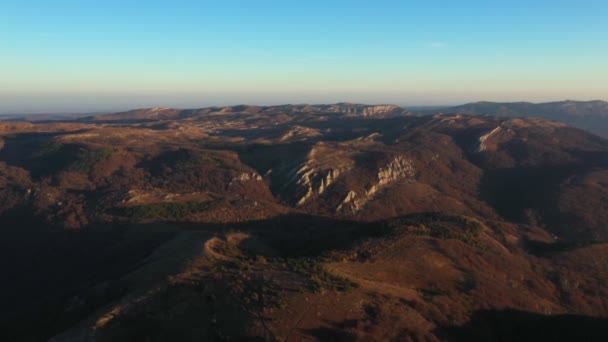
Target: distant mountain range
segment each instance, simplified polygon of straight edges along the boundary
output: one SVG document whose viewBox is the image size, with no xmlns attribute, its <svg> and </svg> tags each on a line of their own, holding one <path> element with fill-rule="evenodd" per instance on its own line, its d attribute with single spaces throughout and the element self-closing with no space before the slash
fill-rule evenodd
<svg viewBox="0 0 608 342">
<path fill-rule="evenodd" d="M 604 101 L 561 101 L 557 102 L 541 103 L 519 102 L 504 103 L 496 102 L 476 102 L 452 107 L 414 110 L 413 111 L 426 114 L 447 113 L 460 113 L 474 115 L 493 115 L 515 117 L 539 117 L 563 122 L 578 128 L 584 129 L 596 134 L 604 136 L 608 136 L 608 102 Z"/>
<path fill-rule="evenodd" d="M 65 121 L 74 120 L 93 115 L 93 113 L 31 113 L 27 114 L 0 114 L 0 121 L 19 121 L 34 122 L 57 121 Z M 95 113 L 95 115 L 100 114 L 104 114 L 102 113 Z"/>
<path fill-rule="evenodd" d="M 122 121 L 131 122 L 136 121 L 187 118 L 192 118 L 202 115 L 228 113 L 226 112 L 248 114 L 289 112 L 293 114 L 297 113 L 304 114 L 314 112 L 340 113 L 360 116 L 412 114 L 466 114 L 480 116 L 488 115 L 514 117 L 536 117 L 559 121 L 604 137 L 608 137 L 608 102 L 599 100 L 593 101 L 568 101 L 542 103 L 520 102 L 477 102 L 454 106 L 424 106 L 403 108 L 393 105 L 383 105 L 371 106 L 359 104 L 341 103 L 326 105 L 310 105 L 306 104 L 298 105 L 260 106 L 241 105 L 222 107 L 210 107 L 199 109 L 186 109 L 164 108 L 142 109 L 103 115 L 95 113 L 85 114 L 24 114 L 0 115 L 0 121 L 28 121 L 28 122 L 77 120 L 82 121 Z"/>
</svg>

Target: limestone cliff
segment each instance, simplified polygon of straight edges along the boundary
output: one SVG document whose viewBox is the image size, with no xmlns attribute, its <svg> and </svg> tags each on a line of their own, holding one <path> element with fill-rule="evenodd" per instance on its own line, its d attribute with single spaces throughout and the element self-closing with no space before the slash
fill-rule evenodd
<svg viewBox="0 0 608 342">
<path fill-rule="evenodd" d="M 416 171 L 411 160 L 403 156 L 397 156 L 386 165 L 378 170 L 376 183 L 367 189 L 364 189 L 358 193 L 353 190 L 350 191 L 340 205 L 335 209 L 339 212 L 349 208 L 353 214 L 354 213 L 360 210 L 381 190 L 392 183 L 405 179 L 414 179 L 416 175 Z"/>
<path fill-rule="evenodd" d="M 354 163 L 350 152 L 338 148 L 332 144 L 319 143 L 310 151 L 305 162 L 299 165 L 291 171 L 291 175 L 286 185 L 289 189 L 295 184 L 295 203 L 300 206 L 304 204 L 315 196 L 323 194 L 341 175 L 354 167 Z"/>
</svg>

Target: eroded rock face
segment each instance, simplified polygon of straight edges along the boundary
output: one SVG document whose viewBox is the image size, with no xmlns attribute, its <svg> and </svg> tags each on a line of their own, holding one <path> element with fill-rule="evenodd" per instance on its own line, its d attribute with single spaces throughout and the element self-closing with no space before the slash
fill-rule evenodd
<svg viewBox="0 0 608 342">
<path fill-rule="evenodd" d="M 295 183 L 301 188 L 306 188 L 306 194 L 298 200 L 297 205 L 303 205 L 314 196 L 323 194 L 328 187 L 333 184 L 336 179 L 342 174 L 343 170 L 339 168 L 335 169 L 330 169 L 324 170 L 312 167 L 308 165 L 303 165 L 297 172 L 298 179 Z"/>
<path fill-rule="evenodd" d="M 373 106 L 365 108 L 363 112 L 364 117 L 365 116 L 373 116 L 375 115 L 389 113 L 394 112 L 400 110 L 399 106 L 393 105 L 376 105 L 378 106 Z"/>
<path fill-rule="evenodd" d="M 488 150 L 487 142 L 489 138 L 498 133 L 502 130 L 502 126 L 498 126 L 490 132 L 486 134 L 479 137 L 479 145 L 474 148 L 474 152 L 482 152 Z"/>
<path fill-rule="evenodd" d="M 403 178 L 410 178 L 415 176 L 415 170 L 410 159 L 408 159 L 403 156 L 397 156 L 390 162 L 389 162 L 385 168 L 381 168 L 378 173 L 378 185 L 381 186 L 385 185 Z"/>
<path fill-rule="evenodd" d="M 352 204 L 354 211 L 360 210 L 359 209 L 359 208 L 356 201 L 355 200 L 357 196 L 357 193 L 351 190 L 349 192 L 346 197 L 337 208 L 336 211 L 340 212 L 346 206 L 350 204 Z"/>
<path fill-rule="evenodd" d="M 395 105 L 371 105 L 373 106 L 355 104 L 345 103 L 331 105 L 328 110 L 330 112 L 370 116 L 395 112 L 401 111 L 401 108 Z"/>
<path fill-rule="evenodd" d="M 333 145 L 321 143 L 314 147 L 309 154 L 308 160 L 293 171 L 289 183 L 296 188 L 294 202 L 298 207 L 306 204 L 324 193 L 343 176 L 356 171 L 353 155 L 356 151 L 345 152 L 345 150 L 334 149 Z M 336 209 L 337 212 L 357 212 L 383 188 L 402 179 L 414 179 L 416 172 L 412 160 L 403 155 L 398 155 L 389 160 L 384 166 L 378 168 L 375 177 L 370 180 L 372 184 L 365 188 L 351 188 Z"/>
<path fill-rule="evenodd" d="M 377 182 L 367 189 L 363 190 L 361 194 L 358 193 L 353 190 L 350 191 L 342 202 L 335 210 L 339 212 L 348 208 L 354 213 L 362 209 L 369 201 L 373 199 L 376 194 L 385 187 L 400 180 L 407 179 L 414 179 L 416 175 L 416 171 L 411 160 L 403 156 L 398 156 L 393 159 L 385 166 L 379 169 L 377 175 Z"/>
<path fill-rule="evenodd" d="M 301 126 L 297 125 L 293 127 L 282 136 L 278 139 L 282 142 L 284 141 L 303 140 L 310 138 L 321 136 L 321 134 L 319 130 Z"/>
<path fill-rule="evenodd" d="M 250 180 L 257 181 L 261 181 L 263 180 L 262 176 L 254 172 L 250 173 L 242 173 L 237 177 L 233 180 L 240 181 L 252 181 Z"/>
<path fill-rule="evenodd" d="M 305 162 L 299 165 L 294 169 L 290 173 L 289 181 L 285 184 L 286 189 L 294 189 L 295 197 L 294 203 L 299 206 L 305 204 L 312 198 L 322 194 L 342 175 L 354 167 L 354 163 L 350 151 L 338 148 L 332 144 L 319 143 L 310 151 Z"/>
</svg>

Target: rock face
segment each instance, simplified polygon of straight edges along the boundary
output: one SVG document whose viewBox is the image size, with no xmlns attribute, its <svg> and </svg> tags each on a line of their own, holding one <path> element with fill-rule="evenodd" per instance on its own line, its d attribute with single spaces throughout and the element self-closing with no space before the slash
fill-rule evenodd
<svg viewBox="0 0 608 342">
<path fill-rule="evenodd" d="M 340 194 L 344 197 L 334 211 L 346 214 L 351 214 L 359 211 L 383 189 L 398 181 L 406 179 L 412 180 L 417 176 L 413 161 L 406 156 L 398 155 L 392 157 L 375 171 L 374 177 L 369 178 L 369 174 L 357 168 L 354 160 L 359 149 L 365 149 L 371 142 L 352 141 L 347 143 L 335 144 L 319 143 L 311 150 L 306 161 L 290 172 L 291 175 L 287 183 L 287 189 L 291 189 L 293 205 L 300 206 L 316 201 L 322 195 L 328 192 L 330 197 Z M 351 187 L 346 179 L 362 179 L 364 176 L 368 183 L 364 188 L 359 185 Z M 340 186 L 329 191 L 337 182 L 341 182 Z M 347 187 L 346 194 L 343 186 Z M 349 145 L 349 149 L 344 148 Z"/>
<path fill-rule="evenodd" d="M 350 114 L 366 116 L 366 117 L 371 116 L 382 114 L 392 113 L 396 113 L 403 110 L 401 108 L 395 105 L 365 105 L 345 103 L 331 105 L 328 110 L 330 112 Z"/>
<path fill-rule="evenodd" d="M 235 180 L 240 181 L 252 181 L 250 180 L 257 181 L 261 181 L 264 179 L 260 175 L 254 172 L 250 173 L 241 173 L 237 178 L 236 176 Z"/>
<path fill-rule="evenodd" d="M 411 160 L 403 156 L 397 156 L 386 165 L 378 170 L 376 183 L 367 189 L 363 190 L 361 196 L 353 190 L 350 191 L 341 203 L 335 210 L 339 212 L 349 208 L 354 213 L 360 210 L 381 190 L 392 183 L 405 179 L 414 179 L 416 175 L 416 171 Z"/>
<path fill-rule="evenodd" d="M 376 105 L 378 106 L 373 106 L 365 108 L 363 111 L 363 115 L 366 116 L 372 116 L 380 114 L 390 113 L 395 112 L 400 110 L 399 106 L 393 105 Z"/>
<path fill-rule="evenodd" d="M 321 134 L 318 130 L 300 126 L 295 126 L 291 128 L 291 129 L 281 136 L 279 140 L 282 142 L 286 141 L 303 140 L 315 137 L 321 136 Z"/>
<path fill-rule="evenodd" d="M 502 130 L 502 129 L 501 125 L 495 128 L 495 129 L 488 133 L 479 137 L 479 142 L 478 146 L 473 149 L 474 152 L 481 152 L 485 151 L 489 148 L 486 144 L 489 138 L 498 133 Z"/>
<path fill-rule="evenodd" d="M 382 186 L 400 179 L 414 177 L 416 172 L 410 160 L 402 156 L 396 156 L 385 168 L 381 168 L 378 173 L 378 186 Z"/>
<path fill-rule="evenodd" d="M 493 151 L 497 149 L 499 144 L 506 142 L 510 140 L 517 135 L 516 131 L 523 128 L 529 128 L 534 127 L 538 129 L 545 129 L 549 131 L 554 131 L 557 129 L 566 127 L 561 123 L 535 118 L 526 119 L 512 118 L 501 122 L 493 129 L 487 133 L 480 136 L 476 145 L 471 148 L 471 152 L 475 153 Z"/>
<path fill-rule="evenodd" d="M 321 170 L 305 165 L 295 173 L 299 177 L 296 183 L 298 187 L 307 189 L 305 195 L 297 201 L 297 205 L 300 206 L 304 204 L 313 197 L 323 194 L 328 187 L 342 174 L 343 170 L 339 169 L 335 169 Z"/>
<path fill-rule="evenodd" d="M 357 194 L 357 193 L 351 190 L 347 195 L 346 197 L 337 208 L 336 211 L 340 212 L 347 205 L 352 204 L 354 208 L 354 211 L 358 210 L 359 208 L 356 202 L 355 201 Z"/>
<path fill-rule="evenodd" d="M 308 154 L 304 162 L 298 165 L 287 172 L 287 181 L 282 187 L 292 195 L 288 196 L 293 204 L 300 206 L 306 204 L 309 200 L 326 192 L 329 187 L 333 185 L 340 176 L 354 167 L 354 162 L 349 151 L 342 149 L 337 144 L 321 143 L 317 143 Z"/>
</svg>

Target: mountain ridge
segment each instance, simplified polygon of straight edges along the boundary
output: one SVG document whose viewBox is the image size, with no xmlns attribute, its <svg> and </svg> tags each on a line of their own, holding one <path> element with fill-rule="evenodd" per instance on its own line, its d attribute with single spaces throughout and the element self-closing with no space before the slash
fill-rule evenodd
<svg viewBox="0 0 608 342">
<path fill-rule="evenodd" d="M 608 133 L 608 102 L 601 100 L 581 101 L 565 100 L 559 101 L 538 103 L 528 102 L 498 102 L 484 101 L 474 102 L 456 106 L 427 109 L 414 108 L 410 110 L 406 107 L 388 104 L 371 105 L 342 102 L 333 104 L 292 104 L 268 106 L 237 105 L 233 106 L 216 106 L 193 109 L 163 108 L 143 108 L 129 111 L 83 118 L 78 121 L 109 121 L 158 120 L 175 120 L 191 118 L 202 115 L 237 114 L 265 114 L 287 112 L 294 114 L 319 113 L 329 113 L 366 116 L 375 115 L 392 115 L 458 113 L 481 116 L 485 115 L 519 117 L 540 117 L 561 122 L 607 137 Z"/>
<path fill-rule="evenodd" d="M 425 114 L 448 113 L 462 113 L 481 116 L 482 115 L 499 115 L 515 117 L 540 117 L 560 121 L 585 130 L 604 136 L 608 136 L 608 102 L 602 100 L 582 101 L 577 101 L 568 100 L 542 103 L 522 102 L 489 102 L 485 101 L 469 103 L 457 106 L 447 107 L 439 109 L 417 111 Z"/>
</svg>

